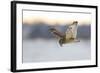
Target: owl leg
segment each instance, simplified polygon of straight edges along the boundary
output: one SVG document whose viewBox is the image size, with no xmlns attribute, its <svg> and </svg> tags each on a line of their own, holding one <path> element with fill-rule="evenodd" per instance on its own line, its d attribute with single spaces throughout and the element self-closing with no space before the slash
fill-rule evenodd
<svg viewBox="0 0 100 73">
<path fill-rule="evenodd" d="M 61 48 L 62 46 L 62 44 L 60 43 Z"/>
<path fill-rule="evenodd" d="M 63 44 L 61 38 L 59 41 L 60 46 L 62 47 Z"/>
</svg>

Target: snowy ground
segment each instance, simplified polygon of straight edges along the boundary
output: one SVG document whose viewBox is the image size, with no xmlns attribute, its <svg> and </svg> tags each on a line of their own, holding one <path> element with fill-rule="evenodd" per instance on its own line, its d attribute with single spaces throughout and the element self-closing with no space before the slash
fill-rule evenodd
<svg viewBox="0 0 100 73">
<path fill-rule="evenodd" d="M 41 39 L 35 40 L 30 39 L 32 40 L 23 40 L 23 61 L 24 63 L 28 62 L 26 63 L 31 62 L 40 62 L 55 61 L 61 61 L 76 60 L 82 60 L 91 59 L 91 55 L 90 57 L 91 54 L 90 41 L 91 40 L 79 40 L 81 41 L 77 43 L 73 43 L 67 44 L 62 47 L 60 47 L 57 41 L 58 40 L 45 40 Z"/>
</svg>

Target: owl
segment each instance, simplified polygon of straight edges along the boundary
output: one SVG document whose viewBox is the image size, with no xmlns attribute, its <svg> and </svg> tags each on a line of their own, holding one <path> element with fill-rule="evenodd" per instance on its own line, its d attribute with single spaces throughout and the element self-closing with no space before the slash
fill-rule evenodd
<svg viewBox="0 0 100 73">
<path fill-rule="evenodd" d="M 59 38 L 58 43 L 59 41 L 60 46 L 63 46 L 61 45 L 74 42 L 78 42 L 81 41 L 77 39 L 77 31 L 78 25 L 78 21 L 73 21 L 72 24 L 68 25 L 68 27 L 66 31 L 67 32 L 62 33 L 58 30 L 55 28 L 51 28 L 49 29 L 51 33 L 52 33 Z"/>
</svg>

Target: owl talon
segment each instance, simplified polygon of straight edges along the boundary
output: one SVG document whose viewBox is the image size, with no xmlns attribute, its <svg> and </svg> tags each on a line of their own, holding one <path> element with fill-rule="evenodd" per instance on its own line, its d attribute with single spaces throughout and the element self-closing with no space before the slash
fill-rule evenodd
<svg viewBox="0 0 100 73">
<path fill-rule="evenodd" d="M 59 45 L 62 47 L 62 44 Z"/>
</svg>

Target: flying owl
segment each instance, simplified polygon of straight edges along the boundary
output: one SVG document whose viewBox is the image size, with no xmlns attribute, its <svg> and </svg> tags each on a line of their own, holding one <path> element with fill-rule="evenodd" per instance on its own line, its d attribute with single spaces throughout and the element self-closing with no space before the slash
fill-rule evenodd
<svg viewBox="0 0 100 73">
<path fill-rule="evenodd" d="M 69 25 L 68 26 L 68 27 L 65 33 L 61 33 L 61 32 L 54 28 L 50 28 L 51 33 L 52 33 L 59 38 L 59 43 L 61 47 L 63 44 L 74 42 L 78 42 L 81 41 L 77 39 L 77 31 L 78 25 L 78 21 L 73 21 L 73 23 Z"/>
</svg>

